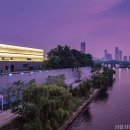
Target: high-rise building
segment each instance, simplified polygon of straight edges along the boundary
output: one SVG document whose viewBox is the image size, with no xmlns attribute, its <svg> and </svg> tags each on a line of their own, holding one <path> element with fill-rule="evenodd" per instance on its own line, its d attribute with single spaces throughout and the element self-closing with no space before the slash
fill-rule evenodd
<svg viewBox="0 0 130 130">
<path fill-rule="evenodd" d="M 124 56 L 123 59 L 123 61 L 127 61 L 127 56 Z"/>
<path fill-rule="evenodd" d="M 115 60 L 120 60 L 120 54 L 119 47 L 115 47 Z"/>
<path fill-rule="evenodd" d="M 119 60 L 122 61 L 122 51 L 120 49 L 119 54 L 119 58 L 120 56 Z"/>
<path fill-rule="evenodd" d="M 85 42 L 81 42 L 81 50 L 84 54 L 86 51 L 86 43 Z"/>
<path fill-rule="evenodd" d="M 129 63 L 130 61 L 130 55 L 129 57 Z"/>
<path fill-rule="evenodd" d="M 108 52 L 105 48 L 104 53 L 104 60 L 107 61 L 112 60 L 112 54 L 108 53 Z"/>
<path fill-rule="evenodd" d="M 108 60 L 112 60 L 112 54 L 108 53 Z"/>
<path fill-rule="evenodd" d="M 104 60 L 107 60 L 107 56 L 108 52 L 105 48 L 104 53 Z"/>
</svg>

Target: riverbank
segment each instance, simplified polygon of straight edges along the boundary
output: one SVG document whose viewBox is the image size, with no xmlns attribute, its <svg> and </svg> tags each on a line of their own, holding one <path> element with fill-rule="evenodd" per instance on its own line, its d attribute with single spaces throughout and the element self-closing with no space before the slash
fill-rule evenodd
<svg viewBox="0 0 130 130">
<path fill-rule="evenodd" d="M 47 82 L 41 85 L 38 84 L 34 81 L 29 82 L 28 87 L 24 90 L 23 94 L 22 103 L 22 107 L 20 113 L 24 121 L 21 129 L 26 130 L 26 129 L 31 130 L 44 130 L 57 130 L 58 128 L 62 129 L 69 124 L 82 112 L 87 108 L 87 106 L 94 98 L 100 91 L 98 91 L 102 88 L 108 87 L 113 81 L 113 77 L 114 71 L 111 69 L 104 69 L 102 73 L 98 72 L 93 75 L 90 80 L 85 81 L 80 84 L 79 87 L 77 87 L 73 89 L 68 89 L 68 86 L 65 84 L 63 76 L 53 77 L 48 77 Z M 68 118 L 72 116 L 71 115 L 75 112 L 76 112 L 72 117 L 71 119 Z M 9 128 L 8 126 L 8 130 L 12 130 L 13 128 L 14 127 Z M 5 128 L 1 130 L 6 130 L 6 126 Z M 69 119 L 69 121 L 67 122 L 65 121 Z M 17 122 L 18 126 L 20 122 Z M 89 95 L 92 94 L 91 98 Z M 67 125 L 63 125 L 64 123 L 67 124 Z"/>
<path fill-rule="evenodd" d="M 65 122 L 65 124 L 60 127 L 59 130 L 66 130 L 68 127 L 69 129 L 69 127 L 75 120 L 79 115 L 80 117 L 80 114 L 84 112 L 87 108 L 88 106 L 99 93 L 100 93 L 101 89 L 96 89 L 92 95 L 88 98 L 89 99 L 85 101 L 79 108 L 72 116 L 69 120 Z"/>
<path fill-rule="evenodd" d="M 75 120 L 69 128 L 71 130 L 109 130 L 120 129 L 121 127 L 125 129 L 125 127 L 127 124 L 127 122 L 129 126 L 130 118 L 130 104 L 128 103 L 130 98 L 130 78 L 129 80 L 130 74 L 130 70 L 128 69 L 116 69 L 116 73 L 114 76 L 116 80 L 114 82 L 112 86 L 108 87 L 108 89 L 107 90 L 103 90 L 95 99 L 89 106 L 89 108 Z"/>
</svg>

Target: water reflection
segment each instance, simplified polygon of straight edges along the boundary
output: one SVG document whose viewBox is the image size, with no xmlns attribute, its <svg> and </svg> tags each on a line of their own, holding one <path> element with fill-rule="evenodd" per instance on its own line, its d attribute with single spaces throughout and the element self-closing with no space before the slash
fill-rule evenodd
<svg viewBox="0 0 130 130">
<path fill-rule="evenodd" d="M 98 107 L 95 105 L 96 106 L 90 105 L 87 110 L 83 113 L 82 114 L 81 116 L 77 118 L 74 122 L 67 130 L 80 130 L 79 127 L 83 124 L 84 124 L 84 128 L 83 126 L 82 130 L 86 130 L 86 127 L 89 127 L 87 128 L 91 127 L 93 120 L 93 115 L 91 111 L 91 109 L 94 107 Z M 102 89 L 102 90 L 98 96 L 94 99 L 93 103 L 96 104 L 103 104 L 107 102 L 109 98 L 108 88 L 109 89 L 113 87 L 108 87 L 104 89 Z"/>
<path fill-rule="evenodd" d="M 130 106 L 129 102 L 130 96 L 130 78 L 129 80 L 130 74 L 130 69 L 118 68 L 120 69 L 116 69 L 117 72 L 115 76 L 116 77 L 116 81 L 114 82 L 113 86 L 103 90 L 102 91 L 98 97 L 96 97 L 94 101 L 90 104 L 89 109 L 86 110 L 86 112 L 79 116 L 76 120 L 71 127 L 71 130 L 114 130 L 116 124 L 129 124 L 130 120 Z"/>
<path fill-rule="evenodd" d="M 105 101 L 106 103 L 109 97 L 108 91 L 107 93 L 108 88 L 104 88 L 106 89 L 103 89 L 100 93 L 94 100 L 95 103 L 101 102 L 99 103 L 103 102 L 104 103 Z"/>
<path fill-rule="evenodd" d="M 129 68 L 127 68 L 127 76 L 129 72 Z"/>
<path fill-rule="evenodd" d="M 91 122 L 92 120 L 92 115 L 90 111 L 90 108 L 89 108 L 83 113 L 84 116 L 84 120 L 87 122 Z"/>
<path fill-rule="evenodd" d="M 89 108 L 83 113 L 82 114 L 82 118 L 78 117 L 78 119 L 74 121 L 74 122 L 67 130 L 78 130 L 78 127 L 83 123 L 87 122 L 87 126 L 91 126 L 92 119 L 92 115 L 90 111 L 90 108 Z M 73 128 L 74 128 L 75 129 L 73 129 Z"/>
<path fill-rule="evenodd" d="M 119 81 L 121 78 L 121 73 L 122 69 L 120 67 L 119 69 L 119 73 L 118 71 L 119 77 Z"/>
</svg>

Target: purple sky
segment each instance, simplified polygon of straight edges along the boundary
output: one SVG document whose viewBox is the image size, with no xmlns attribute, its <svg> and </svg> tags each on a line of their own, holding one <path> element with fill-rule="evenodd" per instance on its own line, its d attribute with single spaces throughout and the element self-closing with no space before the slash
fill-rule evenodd
<svg viewBox="0 0 130 130">
<path fill-rule="evenodd" d="M 123 55 L 130 55 L 130 0 L 0 0 L 0 43 L 11 43 L 17 45 L 34 47 L 39 48 L 43 48 L 47 52 L 50 48 L 54 48 L 59 44 L 71 46 L 73 48 L 80 49 L 80 42 L 85 41 L 86 43 L 86 47 L 87 51 L 91 53 L 95 56 L 102 57 L 103 55 L 103 51 L 106 47 L 110 52 L 113 52 L 115 46 L 119 46 L 123 51 Z"/>
</svg>

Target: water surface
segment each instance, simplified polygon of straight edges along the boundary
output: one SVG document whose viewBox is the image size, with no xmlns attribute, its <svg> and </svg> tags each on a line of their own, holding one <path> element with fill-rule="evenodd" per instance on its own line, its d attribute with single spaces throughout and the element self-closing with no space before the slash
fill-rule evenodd
<svg viewBox="0 0 130 130">
<path fill-rule="evenodd" d="M 78 118 L 75 121 L 72 125 L 68 130 L 115 130 L 116 125 L 120 125 L 123 124 L 125 128 L 125 125 L 129 125 L 130 127 L 130 70 L 126 69 L 117 69 L 117 72 L 115 76 L 116 80 L 113 85 L 114 86 L 109 87 L 107 91 L 103 91 L 91 104 L 88 108 L 86 112 L 85 112 Z M 120 126 L 119 129 L 121 129 Z"/>
</svg>

